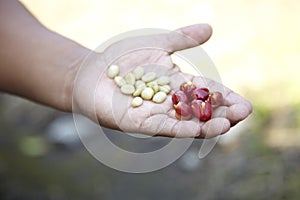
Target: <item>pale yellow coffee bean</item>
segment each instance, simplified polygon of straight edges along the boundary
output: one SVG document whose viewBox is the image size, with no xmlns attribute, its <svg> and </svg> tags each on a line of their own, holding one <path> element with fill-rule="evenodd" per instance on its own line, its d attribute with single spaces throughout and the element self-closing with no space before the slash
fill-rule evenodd
<svg viewBox="0 0 300 200">
<path fill-rule="evenodd" d="M 148 100 L 152 99 L 152 98 L 154 94 L 154 92 L 152 88 L 148 87 L 147 87 L 142 91 L 141 96 L 143 99 Z"/>
<path fill-rule="evenodd" d="M 134 77 L 133 73 L 128 73 L 125 78 L 126 82 L 131 85 L 134 85 L 135 83 L 135 75 Z"/>
<path fill-rule="evenodd" d="M 149 87 L 152 87 L 153 85 L 157 85 L 157 81 L 156 80 L 152 81 L 145 84 Z"/>
<path fill-rule="evenodd" d="M 152 101 L 156 103 L 162 103 L 167 98 L 167 94 L 163 92 L 159 92 L 157 93 L 153 96 Z"/>
<path fill-rule="evenodd" d="M 121 91 L 123 94 L 127 94 L 128 95 L 133 94 L 135 90 L 134 86 L 129 84 L 126 84 L 121 87 Z"/>
<path fill-rule="evenodd" d="M 154 72 L 150 72 L 146 73 L 146 74 L 142 76 L 142 81 L 143 81 L 147 83 L 152 81 L 155 80 L 156 76 L 156 73 Z"/>
<path fill-rule="evenodd" d="M 162 85 L 166 85 L 170 83 L 170 78 L 167 76 L 162 76 L 157 79 L 157 83 L 162 86 Z"/>
<path fill-rule="evenodd" d="M 159 87 L 156 81 L 152 81 L 148 83 L 147 82 L 147 86 L 152 88 L 153 89 L 155 93 L 159 91 Z"/>
<path fill-rule="evenodd" d="M 116 76 L 114 79 L 115 82 L 118 87 L 121 87 L 126 84 L 126 82 L 124 78 L 120 76 Z"/>
<path fill-rule="evenodd" d="M 171 90 L 171 89 L 169 85 L 162 85 L 164 86 L 159 86 L 159 91 L 165 92 L 167 95 Z"/>
<path fill-rule="evenodd" d="M 145 82 L 141 81 L 142 80 L 137 80 L 135 83 L 135 87 L 137 88 L 141 85 L 146 85 Z"/>
<path fill-rule="evenodd" d="M 142 105 L 143 103 L 143 99 L 140 97 L 136 97 L 132 100 L 131 105 L 134 107 L 138 107 Z"/>
<path fill-rule="evenodd" d="M 138 66 L 138 67 L 134 69 L 133 73 L 136 79 L 137 80 L 141 79 L 141 78 L 144 74 L 144 69 L 142 67 Z"/>
<path fill-rule="evenodd" d="M 159 90 L 159 86 L 156 82 L 156 84 L 152 84 L 154 85 L 151 87 L 154 91 L 156 94 Z"/>
<path fill-rule="evenodd" d="M 107 74 L 109 78 L 113 78 L 118 75 L 120 70 L 118 66 L 116 65 L 111 65 L 108 69 L 108 73 Z"/>
<path fill-rule="evenodd" d="M 146 88 L 146 85 L 140 85 L 140 87 L 139 85 L 135 91 L 134 90 L 133 96 L 135 97 L 141 95 L 142 91 Z"/>
</svg>

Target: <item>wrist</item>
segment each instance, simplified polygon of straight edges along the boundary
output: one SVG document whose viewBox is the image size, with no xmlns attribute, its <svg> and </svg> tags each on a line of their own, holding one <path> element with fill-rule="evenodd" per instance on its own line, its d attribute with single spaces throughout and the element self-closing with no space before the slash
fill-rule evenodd
<svg viewBox="0 0 300 200">
<path fill-rule="evenodd" d="M 37 74 L 32 77 L 34 81 L 32 82 L 35 84 L 41 84 L 33 87 L 30 87 L 34 89 L 34 95 L 30 95 L 26 94 L 30 99 L 52 107 L 59 110 L 66 112 L 72 112 L 72 98 L 73 94 L 74 82 L 78 70 L 81 64 L 90 51 L 90 50 L 74 42 L 54 33 L 46 31 L 51 34 L 49 34 L 49 42 L 51 41 L 57 45 L 50 46 L 48 50 L 41 53 L 43 58 L 41 62 L 36 62 L 36 68 Z"/>
<path fill-rule="evenodd" d="M 62 107 L 62 111 L 68 112 L 72 112 L 72 104 L 74 88 L 76 77 L 79 69 L 85 57 L 85 55 L 83 55 L 76 59 L 75 61 L 68 66 L 66 66 L 67 68 L 64 78 L 64 83 L 62 89 L 61 100 L 60 100 Z"/>
<path fill-rule="evenodd" d="M 72 70 L 70 71 L 72 82 L 72 88 L 71 99 L 72 103 L 71 106 L 72 112 L 83 114 L 94 121 L 99 121 L 95 111 L 96 104 L 95 99 L 95 92 L 99 85 L 99 81 L 102 76 L 106 66 L 105 62 L 103 58 L 103 54 L 96 53 L 91 51 L 87 56 L 82 59 L 76 70 Z M 66 94 L 68 92 L 70 87 L 66 85 Z"/>
<path fill-rule="evenodd" d="M 61 99 L 60 101 L 62 106 L 61 110 L 67 112 L 72 112 L 73 110 L 74 105 L 72 104 L 76 103 L 76 99 L 74 95 L 74 93 L 76 86 L 76 82 L 78 78 L 78 74 L 80 73 L 80 69 L 81 69 L 86 59 L 91 51 L 87 49 L 83 48 L 72 52 L 71 59 L 69 59 L 68 63 L 65 64 L 66 70 L 66 72 L 64 76 L 64 83 L 62 89 Z"/>
</svg>

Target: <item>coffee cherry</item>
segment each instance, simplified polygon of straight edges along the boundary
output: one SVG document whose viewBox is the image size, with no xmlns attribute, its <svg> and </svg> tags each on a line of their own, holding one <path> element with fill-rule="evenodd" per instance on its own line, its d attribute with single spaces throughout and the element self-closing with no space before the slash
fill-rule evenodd
<svg viewBox="0 0 300 200">
<path fill-rule="evenodd" d="M 192 118 L 192 114 L 191 114 L 187 116 L 181 116 L 180 114 L 176 113 L 175 112 L 175 117 L 179 120 L 190 120 Z"/>
<path fill-rule="evenodd" d="M 181 119 L 186 120 L 191 118 L 192 116 L 192 111 L 190 106 L 184 102 L 178 102 L 180 103 L 176 104 L 173 106 L 175 110 L 176 114 L 177 115 L 175 115 L 177 119 Z"/>
<path fill-rule="evenodd" d="M 184 102 L 185 104 L 188 100 L 188 99 L 185 93 L 184 92 L 179 90 L 180 91 L 176 91 L 172 96 L 172 100 L 173 104 L 178 104 L 180 102 Z"/>
<path fill-rule="evenodd" d="M 196 88 L 196 87 L 190 80 L 189 82 L 183 83 L 180 85 L 180 90 L 184 92 L 190 101 L 191 100 L 193 99 L 193 92 Z"/>
<path fill-rule="evenodd" d="M 209 95 L 209 90 L 206 88 L 195 88 L 197 89 L 193 90 L 193 98 L 197 100 L 207 101 L 206 100 L 208 99 Z"/>
<path fill-rule="evenodd" d="M 210 92 L 208 88 L 202 87 L 204 88 L 198 88 L 191 82 L 187 82 L 180 85 L 180 90 L 175 92 L 172 96 L 172 101 L 174 105 L 173 106 L 175 110 L 175 117 L 180 120 L 187 120 L 191 119 L 193 115 L 201 121 L 205 122 L 211 119 L 212 115 L 213 108 L 217 108 L 218 106 L 222 105 L 223 101 L 223 97 L 222 93 L 218 92 Z"/>
<path fill-rule="evenodd" d="M 201 100 L 193 100 L 191 103 L 191 108 L 193 115 L 199 119 L 201 110 L 201 107 L 202 103 L 205 103 Z"/>
<path fill-rule="evenodd" d="M 191 108 L 193 115 L 199 119 L 201 121 L 207 121 L 211 119 L 212 113 L 212 107 L 210 103 L 209 102 L 205 102 L 201 100 L 193 100 L 193 102 L 191 104 Z"/>
<path fill-rule="evenodd" d="M 178 104 L 174 105 L 174 108 L 176 112 L 177 113 L 183 116 L 187 116 L 191 114 L 192 113 L 191 110 L 190 106 L 184 102 L 179 102 Z"/>
<path fill-rule="evenodd" d="M 208 102 L 210 102 L 212 106 L 212 108 L 216 108 L 220 106 L 221 104 L 222 106 L 223 101 L 223 97 L 222 93 L 218 92 L 211 92 L 208 99 Z"/>
</svg>

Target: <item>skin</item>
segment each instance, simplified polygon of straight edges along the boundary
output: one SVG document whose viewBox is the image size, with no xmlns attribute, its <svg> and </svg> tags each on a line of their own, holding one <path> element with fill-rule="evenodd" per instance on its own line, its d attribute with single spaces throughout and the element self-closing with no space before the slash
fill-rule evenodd
<svg viewBox="0 0 300 200">
<path fill-rule="evenodd" d="M 84 115 L 103 126 L 128 132 L 141 133 L 154 136 L 211 138 L 227 132 L 232 126 L 245 119 L 252 111 L 252 106 L 246 99 L 217 82 L 201 77 L 197 77 L 182 73 L 177 66 L 172 63 L 170 55 L 175 52 L 200 45 L 208 40 L 213 32 L 208 24 L 198 24 L 182 28 L 169 33 L 156 35 L 142 36 L 125 39 L 110 46 L 100 53 L 93 52 L 77 43 L 47 29 L 40 23 L 17 1 L 8 1 L 0 0 L 0 47 L 0 90 L 9 93 L 20 96 L 45 105 L 67 112 L 76 112 Z M 142 65 L 146 71 L 154 71 L 161 75 L 168 75 L 171 79 L 170 85 L 173 91 L 179 89 L 179 84 L 185 81 L 191 81 L 198 86 L 206 86 L 212 91 L 220 91 L 224 97 L 223 105 L 214 110 L 212 119 L 204 123 L 194 119 L 187 121 L 176 120 L 171 101 L 171 95 L 168 95 L 168 99 L 161 104 L 155 104 L 150 101 L 144 101 L 143 105 L 137 108 L 132 108 L 130 104 L 132 97 L 123 95 L 112 79 L 106 76 L 107 68 L 112 62 L 120 66 L 120 75 L 123 76 L 137 66 Z M 116 60 L 116 56 L 120 55 L 120 51 L 124 54 Z"/>
</svg>

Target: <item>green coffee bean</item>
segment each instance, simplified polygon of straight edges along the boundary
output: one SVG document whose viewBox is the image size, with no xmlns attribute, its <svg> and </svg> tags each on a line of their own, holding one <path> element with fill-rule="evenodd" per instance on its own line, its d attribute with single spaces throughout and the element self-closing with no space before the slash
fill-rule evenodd
<svg viewBox="0 0 300 200">
<path fill-rule="evenodd" d="M 134 86 L 129 84 L 126 84 L 121 87 L 121 91 L 123 94 L 127 94 L 128 95 L 133 94 L 133 93 L 135 90 Z"/>
<path fill-rule="evenodd" d="M 141 95 L 142 91 L 146 88 L 146 85 L 140 85 L 140 87 L 139 85 L 135 91 L 134 90 L 133 96 L 135 97 Z"/>
<path fill-rule="evenodd" d="M 159 86 L 159 91 L 165 92 L 167 95 L 171 90 L 171 89 L 169 85 L 162 85 L 164 86 Z"/>
<path fill-rule="evenodd" d="M 162 85 L 166 85 L 170 83 L 170 78 L 167 76 L 162 76 L 157 79 L 157 83 L 162 86 Z"/>
<path fill-rule="evenodd" d="M 118 66 L 116 65 L 111 65 L 108 69 L 108 73 L 107 74 L 109 78 L 113 78 L 118 75 L 120 70 Z"/>
<path fill-rule="evenodd" d="M 147 87 L 142 91 L 141 96 L 143 99 L 148 100 L 152 99 L 152 98 L 154 94 L 154 92 L 152 88 L 148 87 Z"/>
<path fill-rule="evenodd" d="M 138 66 L 138 67 L 134 69 L 133 73 L 136 79 L 137 80 L 141 79 L 141 78 L 144 74 L 144 69 L 142 67 Z"/>
<path fill-rule="evenodd" d="M 134 77 L 133 73 L 128 73 L 125 78 L 126 82 L 131 85 L 134 85 L 135 83 L 135 75 Z"/>
<path fill-rule="evenodd" d="M 146 85 L 145 82 L 144 82 L 141 80 L 137 80 L 135 83 L 135 87 L 137 88 L 141 85 Z"/>
<path fill-rule="evenodd" d="M 146 74 L 142 76 L 142 80 L 147 83 L 152 81 L 155 80 L 156 76 L 156 73 L 154 72 L 150 72 L 146 73 Z"/>
<path fill-rule="evenodd" d="M 124 78 L 120 76 L 116 76 L 114 79 L 115 82 L 118 87 L 121 87 L 126 84 L 126 82 Z"/>
<path fill-rule="evenodd" d="M 156 103 L 162 103 L 167 97 L 166 93 L 162 92 L 159 92 L 157 93 L 153 96 L 152 101 Z"/>
<path fill-rule="evenodd" d="M 134 107 L 139 107 L 141 104 L 142 106 L 143 100 L 141 97 L 135 97 L 132 101 L 131 105 Z"/>
</svg>

